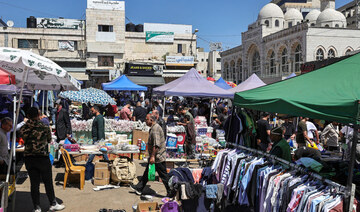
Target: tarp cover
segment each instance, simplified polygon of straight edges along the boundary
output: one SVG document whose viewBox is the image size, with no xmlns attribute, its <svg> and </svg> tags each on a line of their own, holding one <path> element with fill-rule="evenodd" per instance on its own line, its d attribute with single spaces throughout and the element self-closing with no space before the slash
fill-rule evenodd
<svg viewBox="0 0 360 212">
<path fill-rule="evenodd" d="M 225 80 L 221 77 L 215 82 L 215 85 L 223 89 L 227 90 L 232 88 L 231 86 L 227 84 Z"/>
<path fill-rule="evenodd" d="M 159 87 L 153 89 L 154 93 L 167 96 L 178 96 L 199 97 L 214 97 L 229 98 L 233 98 L 233 93 L 216 86 L 208 81 L 199 74 L 196 69 L 192 68 L 192 69 L 188 71 L 185 75 L 169 83 Z"/>
<path fill-rule="evenodd" d="M 250 76 L 250 77 L 240 84 L 234 88 L 233 88 L 228 91 L 234 92 L 232 93 L 240 92 L 253 89 L 259 87 L 266 85 L 255 73 Z"/>
<path fill-rule="evenodd" d="M 102 83 L 103 90 L 109 90 L 126 91 L 146 91 L 147 89 L 147 87 L 138 85 L 129 80 L 126 75 L 123 75 L 108 83 Z"/>
<path fill-rule="evenodd" d="M 234 104 L 241 107 L 263 111 L 293 115 L 340 122 L 341 123 L 355 123 L 359 124 L 359 116 L 360 84 L 360 53 L 336 63 L 309 73 L 262 87 L 234 94 Z"/>
</svg>

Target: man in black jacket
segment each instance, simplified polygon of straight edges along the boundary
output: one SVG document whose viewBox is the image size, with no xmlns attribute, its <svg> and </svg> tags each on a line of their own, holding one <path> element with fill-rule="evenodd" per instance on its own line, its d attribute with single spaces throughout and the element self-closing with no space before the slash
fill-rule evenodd
<svg viewBox="0 0 360 212">
<path fill-rule="evenodd" d="M 57 111 L 56 114 L 56 130 L 57 142 L 61 142 L 60 141 L 65 139 L 71 135 L 72 134 L 72 130 L 70 120 L 69 113 L 63 107 L 60 99 L 59 99 L 55 102 Z"/>
</svg>

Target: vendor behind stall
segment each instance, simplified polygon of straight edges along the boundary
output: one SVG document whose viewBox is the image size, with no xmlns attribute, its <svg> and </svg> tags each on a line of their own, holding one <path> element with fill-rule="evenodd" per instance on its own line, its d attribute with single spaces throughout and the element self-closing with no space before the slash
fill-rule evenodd
<svg viewBox="0 0 360 212">
<path fill-rule="evenodd" d="M 284 138 L 284 133 L 286 130 L 285 128 L 281 127 L 275 127 L 277 128 L 273 128 L 270 133 L 270 138 L 273 143 L 272 148 L 270 152 L 270 154 L 275 155 L 275 156 L 291 162 L 291 154 L 290 147 L 288 143 Z"/>
<path fill-rule="evenodd" d="M 195 157 L 195 153 L 196 135 L 195 127 L 193 124 L 190 120 L 190 116 L 189 115 L 185 115 L 183 120 L 185 125 L 184 125 L 186 130 L 185 145 L 185 149 L 188 159 L 194 159 Z"/>
<path fill-rule="evenodd" d="M 100 114 L 99 110 L 100 110 L 98 106 L 94 106 L 91 108 L 91 112 L 95 115 L 92 126 L 92 135 L 93 141 L 94 143 L 99 141 L 103 139 L 105 139 L 105 122 L 104 117 Z M 89 157 L 88 162 L 92 162 L 95 156 L 94 154 L 90 154 Z M 105 153 L 103 153 L 104 160 L 109 160 L 107 154 Z"/>
</svg>

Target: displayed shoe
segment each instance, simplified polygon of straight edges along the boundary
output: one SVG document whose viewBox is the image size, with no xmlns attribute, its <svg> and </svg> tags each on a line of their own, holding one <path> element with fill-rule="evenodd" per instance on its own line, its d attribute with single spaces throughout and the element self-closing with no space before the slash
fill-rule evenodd
<svg viewBox="0 0 360 212">
<path fill-rule="evenodd" d="M 56 205 L 51 206 L 49 209 L 49 211 L 59 211 L 65 209 L 65 206 L 61 204 L 56 203 Z"/>
<path fill-rule="evenodd" d="M 139 190 L 136 185 L 131 184 L 130 187 L 132 190 L 133 191 L 138 195 L 141 195 L 142 193 L 143 192 Z"/>
</svg>

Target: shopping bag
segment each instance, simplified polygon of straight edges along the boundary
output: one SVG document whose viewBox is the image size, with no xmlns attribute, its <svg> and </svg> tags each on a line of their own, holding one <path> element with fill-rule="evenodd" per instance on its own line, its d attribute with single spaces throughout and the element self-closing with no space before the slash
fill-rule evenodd
<svg viewBox="0 0 360 212">
<path fill-rule="evenodd" d="M 307 147 L 312 148 L 318 150 L 319 150 L 315 142 L 311 141 L 312 142 L 307 142 Z"/>
<path fill-rule="evenodd" d="M 148 181 L 155 181 L 155 164 L 149 164 L 149 166 L 148 170 L 149 168 L 148 173 Z"/>
</svg>

